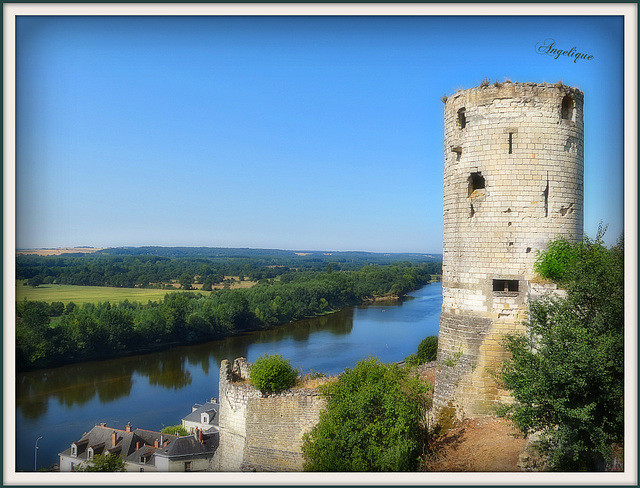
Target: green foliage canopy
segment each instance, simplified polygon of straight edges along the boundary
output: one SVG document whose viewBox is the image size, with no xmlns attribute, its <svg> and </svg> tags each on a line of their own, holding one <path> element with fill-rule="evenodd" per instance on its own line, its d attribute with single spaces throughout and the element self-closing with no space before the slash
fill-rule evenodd
<svg viewBox="0 0 640 488">
<path fill-rule="evenodd" d="M 438 337 L 434 335 L 431 335 L 422 340 L 418 347 L 417 354 L 420 364 L 430 362 L 435 360 L 437 355 L 438 343 Z"/>
<path fill-rule="evenodd" d="M 186 436 L 190 435 L 190 431 L 189 433 L 182 425 L 176 425 L 172 426 L 168 426 L 164 427 L 161 431 L 161 433 L 164 433 L 174 435 Z"/>
<path fill-rule="evenodd" d="M 125 472 L 125 462 L 120 456 L 113 454 L 101 454 L 93 456 L 90 461 L 86 461 L 74 469 L 80 472 Z"/>
<path fill-rule="evenodd" d="M 610 250 L 603 246 L 600 231 L 595 241 L 585 238 L 581 243 L 569 244 L 564 241 L 556 241 L 549 246 L 552 257 L 550 261 L 543 254 L 541 262 L 558 262 L 558 266 L 546 267 L 543 276 L 560 280 L 567 292 L 565 300 L 550 295 L 530 303 L 530 314 L 526 334 L 505 336 L 504 343 L 512 358 L 504 363 L 499 376 L 505 388 L 511 390 L 515 403 L 504 407 L 501 413 L 513 420 L 523 433 L 540 432 L 539 449 L 547 456 L 549 469 L 562 470 L 602 469 L 610 458 L 612 443 L 620 442 L 623 436 L 624 326 L 624 252 L 622 240 Z"/>
<path fill-rule="evenodd" d="M 321 413 L 319 423 L 304 437 L 302 450 L 305 461 L 304 470 L 309 471 L 410 471 L 416 468 L 424 431 L 419 427 L 425 415 L 425 403 L 417 380 L 408 376 L 408 371 L 393 364 L 386 365 L 378 362 L 375 358 L 359 361 L 354 369 L 348 369 L 335 381 L 319 387 L 327 400 L 326 408 Z"/>
<path fill-rule="evenodd" d="M 298 377 L 298 370 L 293 368 L 290 364 L 289 359 L 285 360 L 281 355 L 277 354 L 273 355 L 265 354 L 257 359 L 251 367 L 250 374 L 250 380 L 251 384 L 263 392 L 276 392 L 290 388 L 295 384 Z"/>
</svg>

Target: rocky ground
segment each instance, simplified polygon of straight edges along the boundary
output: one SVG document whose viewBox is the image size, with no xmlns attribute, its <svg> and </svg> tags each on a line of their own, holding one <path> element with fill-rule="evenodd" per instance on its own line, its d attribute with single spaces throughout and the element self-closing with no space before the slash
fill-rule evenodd
<svg viewBox="0 0 640 488">
<path fill-rule="evenodd" d="M 518 431 L 509 421 L 495 417 L 483 417 L 472 419 L 466 419 L 432 442 L 430 452 L 426 456 L 422 467 L 423 471 L 448 472 L 507 472 L 522 471 L 519 465 L 520 456 L 525 452 L 526 440 L 514 436 Z M 434 384 L 435 380 L 435 362 L 418 367 L 416 371 L 424 381 Z"/>
</svg>

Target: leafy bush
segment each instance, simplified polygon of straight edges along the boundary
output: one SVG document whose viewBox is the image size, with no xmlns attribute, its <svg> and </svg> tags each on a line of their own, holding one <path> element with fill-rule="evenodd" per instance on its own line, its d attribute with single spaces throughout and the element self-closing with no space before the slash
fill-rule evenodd
<svg viewBox="0 0 640 488">
<path fill-rule="evenodd" d="M 277 354 L 273 355 L 266 354 L 256 360 L 253 364 L 250 371 L 250 381 L 253 386 L 263 392 L 275 392 L 290 388 L 295 384 L 298 376 L 298 370 L 293 368 L 288 360 L 283 359 L 282 355 Z"/>
<path fill-rule="evenodd" d="M 416 468 L 425 431 L 421 424 L 426 410 L 425 389 L 417 379 L 409 377 L 407 368 L 400 369 L 396 364 L 385 365 L 372 358 L 358 362 L 354 370 L 348 369 L 335 381 L 319 387 L 327 401 L 326 408 L 321 412 L 319 422 L 303 439 L 304 469 L 308 471 L 410 471 Z"/>
<path fill-rule="evenodd" d="M 531 302 L 526 334 L 505 336 L 504 345 L 512 357 L 503 364 L 499 375 L 504 387 L 512 392 L 514 403 L 502 408 L 501 414 L 511 419 L 524 434 L 537 432 L 541 435 L 537 447 L 547 458 L 548 467 L 555 470 L 602 470 L 611 459 L 612 444 L 623 441 L 624 415 L 624 259 L 623 241 L 609 250 L 602 244 L 600 231 L 595 242 L 587 238 L 576 244 L 563 243 L 550 247 L 551 261 L 542 254 L 542 262 L 557 262 L 568 296 L 564 299 L 550 296 Z"/>
<path fill-rule="evenodd" d="M 161 433 L 164 433 L 174 435 L 186 436 L 190 435 L 190 431 L 189 433 L 182 425 L 176 425 L 172 426 L 168 426 L 164 427 L 161 431 Z"/>
<path fill-rule="evenodd" d="M 422 340 L 418 347 L 417 354 L 418 359 L 420 364 L 430 362 L 435 360 L 437 356 L 438 344 L 438 337 L 434 335 L 431 335 Z"/>
<path fill-rule="evenodd" d="M 100 454 L 92 457 L 91 460 L 83 462 L 79 466 L 75 467 L 75 470 L 81 472 L 125 472 L 125 462 L 121 457 L 115 454 Z"/>
<path fill-rule="evenodd" d="M 575 245 L 563 238 L 559 238 L 548 243 L 546 250 L 538 254 L 534 267 L 535 271 L 544 278 L 548 279 L 559 284 L 564 283 L 568 276 L 577 256 L 577 249 Z"/>
<path fill-rule="evenodd" d="M 413 353 L 403 359 L 405 360 L 406 365 L 411 367 L 420 365 L 421 364 L 417 355 Z"/>
</svg>

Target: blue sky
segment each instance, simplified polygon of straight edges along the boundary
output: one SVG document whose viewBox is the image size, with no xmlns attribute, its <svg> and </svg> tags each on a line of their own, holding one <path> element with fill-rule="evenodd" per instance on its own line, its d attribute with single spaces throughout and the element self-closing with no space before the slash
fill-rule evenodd
<svg viewBox="0 0 640 488">
<path fill-rule="evenodd" d="M 479 85 L 482 79 L 566 83 L 585 92 L 585 232 L 595 236 L 599 220 L 609 225 L 607 241 L 612 244 L 623 231 L 623 17 L 410 17 L 206 17 L 22 16 L 17 18 L 16 53 L 17 126 L 16 182 L 16 246 L 20 248 L 86 245 L 97 247 L 163 245 L 438 253 L 442 251 L 443 106 L 440 96 Z M 590 61 L 538 55 L 534 46 L 553 37 L 557 46 L 594 55 Z"/>
</svg>

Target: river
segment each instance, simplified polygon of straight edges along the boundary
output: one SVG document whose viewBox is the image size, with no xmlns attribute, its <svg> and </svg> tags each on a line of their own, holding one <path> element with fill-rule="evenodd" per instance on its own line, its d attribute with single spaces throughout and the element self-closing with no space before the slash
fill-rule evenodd
<svg viewBox="0 0 640 488">
<path fill-rule="evenodd" d="M 329 315 L 299 321 L 270 330 L 250 333 L 194 346 L 178 347 L 158 353 L 84 363 L 20 374 L 16 377 L 16 471 L 33 471 L 35 464 L 35 448 L 38 437 L 37 468 L 42 469 L 59 462 L 58 454 L 98 423 L 122 429 L 129 422 L 136 428 L 159 430 L 164 426 L 180 424 L 181 418 L 190 413 L 192 404 L 205 402 L 212 397 L 218 397 L 218 373 L 221 360 L 245 356 L 250 363 L 265 353 L 281 354 L 304 372 L 317 371 L 332 375 L 354 366 L 361 359 L 372 356 L 383 362 L 399 361 L 415 351 L 421 340 L 428 335 L 437 335 L 442 299 L 442 283 L 432 283 L 411 294 L 403 301 L 379 302 L 345 309 Z"/>
</svg>

